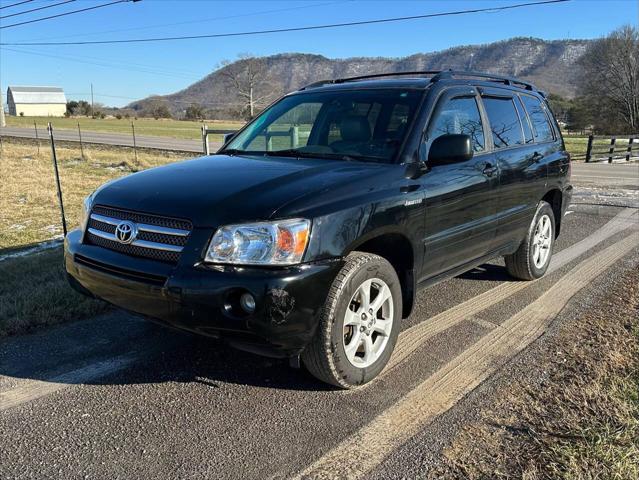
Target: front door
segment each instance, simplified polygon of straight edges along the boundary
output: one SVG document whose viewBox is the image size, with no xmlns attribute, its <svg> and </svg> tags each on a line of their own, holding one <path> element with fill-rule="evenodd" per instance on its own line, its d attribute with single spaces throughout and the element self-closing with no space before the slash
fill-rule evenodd
<svg viewBox="0 0 639 480">
<path fill-rule="evenodd" d="M 465 162 L 434 167 L 421 177 L 425 193 L 425 208 L 426 222 L 424 243 L 425 255 L 424 266 L 420 280 L 424 280 L 487 255 L 493 249 L 496 232 L 496 205 L 493 198 L 494 192 L 499 183 L 499 170 L 486 142 L 483 119 L 478 106 L 478 99 L 474 88 L 470 87 L 448 89 L 439 100 L 427 128 L 422 148 L 427 156 L 428 149 L 434 139 L 444 134 L 459 133 L 471 135 L 475 153 L 472 159 Z"/>
</svg>

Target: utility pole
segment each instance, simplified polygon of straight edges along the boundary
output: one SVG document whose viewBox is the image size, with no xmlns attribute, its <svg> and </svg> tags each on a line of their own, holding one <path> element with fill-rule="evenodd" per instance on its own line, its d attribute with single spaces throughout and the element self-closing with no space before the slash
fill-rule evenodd
<svg viewBox="0 0 639 480">
<path fill-rule="evenodd" d="M 91 82 L 91 116 L 93 119 L 94 115 L 94 100 L 93 89 L 93 85 Z"/>
<path fill-rule="evenodd" d="M 0 127 L 5 127 L 6 125 L 4 109 L 4 103 L 2 100 L 2 88 L 0 85 Z"/>
</svg>

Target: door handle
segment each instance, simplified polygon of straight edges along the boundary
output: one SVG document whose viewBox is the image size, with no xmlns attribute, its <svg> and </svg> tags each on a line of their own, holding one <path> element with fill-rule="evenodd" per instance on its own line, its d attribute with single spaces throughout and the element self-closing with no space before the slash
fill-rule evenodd
<svg viewBox="0 0 639 480">
<path fill-rule="evenodd" d="M 490 163 L 486 163 L 483 168 L 482 173 L 486 176 L 490 177 L 494 175 L 498 170 L 498 168 L 492 164 Z"/>
<path fill-rule="evenodd" d="M 532 157 L 532 161 L 535 163 L 537 163 L 541 161 L 544 157 L 543 155 L 537 152 L 534 152 Z"/>
</svg>

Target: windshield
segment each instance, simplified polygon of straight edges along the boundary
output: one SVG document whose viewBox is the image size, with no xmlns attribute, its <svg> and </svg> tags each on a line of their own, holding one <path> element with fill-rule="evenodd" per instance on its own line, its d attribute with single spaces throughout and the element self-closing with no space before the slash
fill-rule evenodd
<svg viewBox="0 0 639 480">
<path fill-rule="evenodd" d="M 306 92 L 285 97 L 260 115 L 220 152 L 229 154 L 238 153 L 300 157 L 310 157 L 383 162 L 391 162 L 401 145 L 417 108 L 422 91 L 416 90 L 387 89 L 371 89 L 316 92 Z"/>
</svg>

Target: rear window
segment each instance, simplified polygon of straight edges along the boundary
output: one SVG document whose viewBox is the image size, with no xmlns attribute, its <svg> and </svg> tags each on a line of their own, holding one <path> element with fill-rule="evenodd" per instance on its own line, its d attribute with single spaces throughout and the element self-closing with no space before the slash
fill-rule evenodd
<svg viewBox="0 0 639 480">
<path fill-rule="evenodd" d="M 483 97 L 483 101 L 489 121 L 492 135 L 493 143 L 496 148 L 504 148 L 524 144 L 524 139 L 521 124 L 514 104 L 512 98 L 494 97 Z"/>
<path fill-rule="evenodd" d="M 547 117 L 545 109 L 539 99 L 528 95 L 522 95 L 522 100 L 530 118 L 532 125 L 535 141 L 540 142 L 550 141 L 554 140 L 552 129 Z"/>
</svg>

